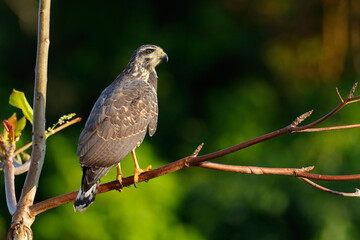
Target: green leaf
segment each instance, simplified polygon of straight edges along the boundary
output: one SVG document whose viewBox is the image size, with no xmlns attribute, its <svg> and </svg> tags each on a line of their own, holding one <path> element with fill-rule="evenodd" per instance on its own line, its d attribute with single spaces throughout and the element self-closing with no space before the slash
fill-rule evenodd
<svg viewBox="0 0 360 240">
<path fill-rule="evenodd" d="M 15 130 L 15 134 L 16 136 L 20 136 L 23 129 L 25 128 L 26 124 L 26 119 L 27 118 L 23 117 L 17 122 Z"/>
<path fill-rule="evenodd" d="M 22 110 L 22 111 L 24 115 L 30 122 L 32 125 L 33 115 L 33 110 L 27 100 L 24 93 L 20 91 L 13 89 L 13 91 L 10 96 L 9 100 L 9 104 Z"/>
</svg>

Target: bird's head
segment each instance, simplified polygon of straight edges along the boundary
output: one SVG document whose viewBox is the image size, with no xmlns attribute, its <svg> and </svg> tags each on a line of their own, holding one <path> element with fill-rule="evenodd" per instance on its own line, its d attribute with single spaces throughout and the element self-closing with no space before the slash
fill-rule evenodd
<svg viewBox="0 0 360 240">
<path fill-rule="evenodd" d="M 155 45 L 143 45 L 136 49 L 132 55 L 129 64 L 138 64 L 148 69 L 154 69 L 163 59 L 167 59 L 165 60 L 168 61 L 168 57 L 166 53 L 163 50 L 163 49 Z"/>
</svg>

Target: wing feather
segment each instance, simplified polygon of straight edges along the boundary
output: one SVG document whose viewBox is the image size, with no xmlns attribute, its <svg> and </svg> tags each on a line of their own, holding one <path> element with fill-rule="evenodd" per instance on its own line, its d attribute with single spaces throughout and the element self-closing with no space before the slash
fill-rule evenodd
<svg viewBox="0 0 360 240">
<path fill-rule="evenodd" d="M 147 129 L 149 128 L 149 134 L 153 135 L 156 129 L 157 121 L 157 98 L 155 90 L 145 81 L 140 80 L 130 82 L 116 81 L 103 91 L 93 108 L 87 121 L 84 129 L 79 138 L 78 149 L 77 153 L 80 158 L 80 162 L 82 166 L 110 167 L 115 165 L 127 156 L 133 148 L 141 144 L 146 134 Z"/>
</svg>

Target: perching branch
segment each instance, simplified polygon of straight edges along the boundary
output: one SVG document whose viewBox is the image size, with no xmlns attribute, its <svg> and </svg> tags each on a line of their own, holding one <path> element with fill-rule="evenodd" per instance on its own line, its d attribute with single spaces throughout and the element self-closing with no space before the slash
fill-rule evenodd
<svg viewBox="0 0 360 240">
<path fill-rule="evenodd" d="M 181 159 L 158 168 L 144 173 L 139 176 L 139 182 L 149 180 L 184 168 L 197 167 L 208 168 L 223 171 L 228 171 L 247 174 L 264 174 L 287 175 L 296 177 L 307 180 L 306 182 L 324 191 L 344 196 L 358 196 L 357 191 L 354 193 L 342 193 L 331 190 L 314 183 L 308 179 L 332 181 L 341 181 L 356 180 L 360 179 L 360 174 L 355 175 L 333 176 L 307 173 L 314 167 L 308 167 L 299 169 L 291 168 L 270 168 L 247 166 L 238 166 L 215 163 L 209 161 L 221 157 L 248 147 L 253 145 L 285 134 L 297 132 L 304 132 L 316 126 L 329 118 L 341 109 L 348 104 L 356 102 L 360 99 L 360 97 L 351 97 L 357 85 L 355 84 L 347 97 L 344 101 L 339 94 L 341 102 L 337 107 L 321 118 L 311 123 L 304 126 L 297 126 L 311 115 L 312 111 L 307 112 L 298 117 L 289 125 L 281 129 L 239 144 L 216 152 L 200 156 L 197 156 L 203 144 L 199 145 L 192 155 Z M 30 212 L 35 216 L 40 213 L 58 206 L 74 201 L 78 192 L 77 191 L 59 196 L 37 203 L 30 207 Z M 123 179 L 122 186 L 117 180 L 100 185 L 97 194 L 103 193 L 112 190 L 121 188 L 123 186 L 129 186 L 134 184 L 132 176 Z M 346 128 L 346 126 L 338 126 L 325 129 L 328 130 L 334 130 Z M 356 125 L 353 127 L 359 127 L 360 125 Z"/>
</svg>

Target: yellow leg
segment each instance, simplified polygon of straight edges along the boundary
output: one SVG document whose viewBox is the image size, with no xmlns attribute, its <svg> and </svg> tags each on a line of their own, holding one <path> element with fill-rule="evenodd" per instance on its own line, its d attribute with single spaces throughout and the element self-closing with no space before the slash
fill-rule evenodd
<svg viewBox="0 0 360 240">
<path fill-rule="evenodd" d="M 122 192 L 123 185 L 122 184 L 123 175 L 121 171 L 121 168 L 120 163 L 118 163 L 117 168 L 117 173 L 116 180 L 119 181 L 119 182 L 121 186 L 122 187 L 117 190 L 120 192 Z"/>
<path fill-rule="evenodd" d="M 135 149 L 135 148 L 131 151 L 134 162 L 134 183 L 135 185 L 138 181 L 139 175 L 144 172 L 148 171 L 152 169 L 152 166 L 151 165 L 147 166 L 144 170 L 140 168 L 136 158 Z"/>
</svg>

